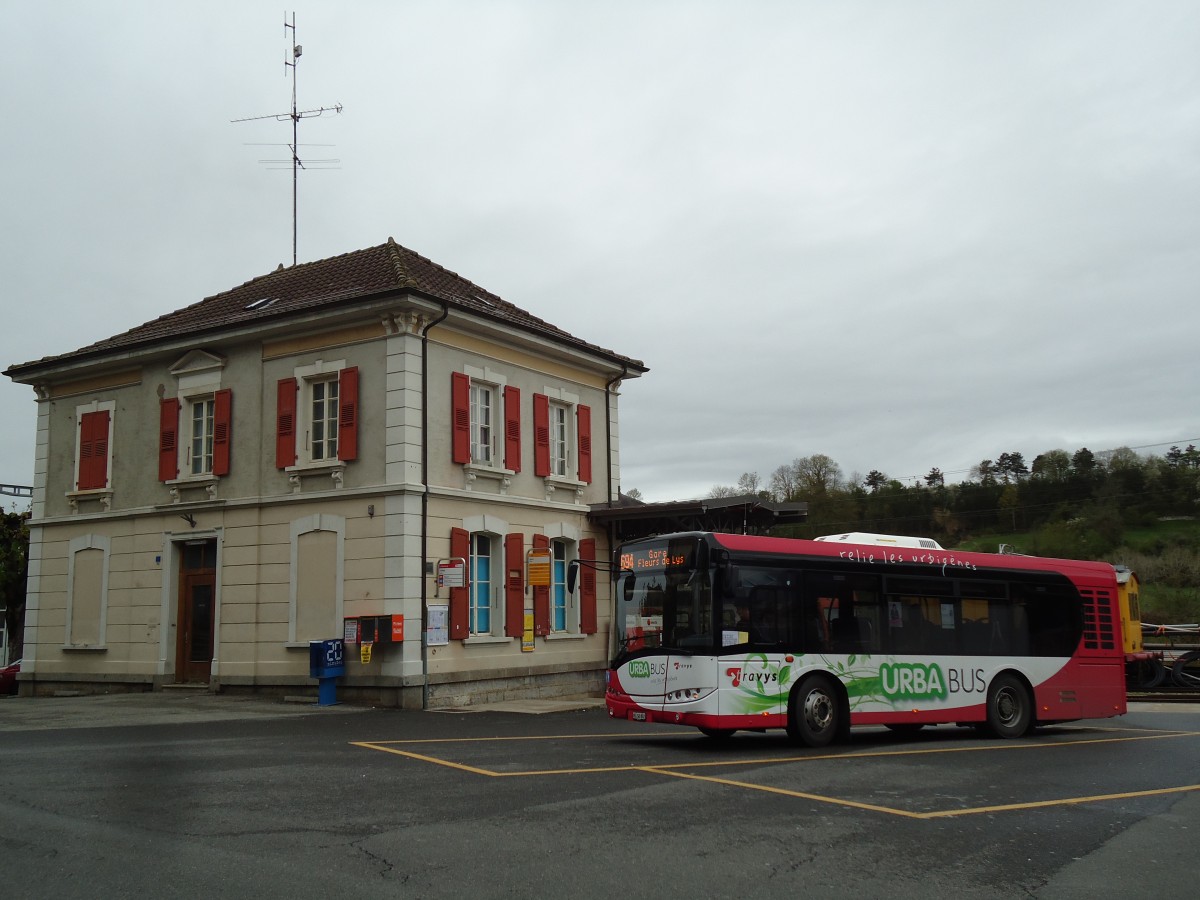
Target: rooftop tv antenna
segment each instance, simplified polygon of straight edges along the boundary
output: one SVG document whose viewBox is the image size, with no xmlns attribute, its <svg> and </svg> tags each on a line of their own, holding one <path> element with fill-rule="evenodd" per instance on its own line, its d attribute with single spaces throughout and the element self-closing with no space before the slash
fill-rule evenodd
<svg viewBox="0 0 1200 900">
<path fill-rule="evenodd" d="M 301 119 L 321 116 L 327 113 L 340 114 L 343 108 L 341 104 L 305 110 L 298 110 L 296 76 L 298 61 L 302 54 L 302 47 L 296 40 L 295 15 L 293 11 L 290 24 L 285 15 L 284 28 L 285 38 L 290 36 L 292 45 L 290 61 L 285 55 L 285 78 L 290 67 L 292 80 L 292 99 L 290 112 L 230 120 L 234 123 L 270 119 L 281 121 L 292 120 L 293 140 L 288 146 L 291 152 L 291 160 L 259 160 L 273 167 L 284 167 L 290 162 L 293 175 L 293 265 L 297 264 L 297 200 L 298 170 L 303 169 L 327 167 L 341 162 L 337 159 L 308 160 L 308 167 L 298 154 L 298 124 Z"/>
</svg>

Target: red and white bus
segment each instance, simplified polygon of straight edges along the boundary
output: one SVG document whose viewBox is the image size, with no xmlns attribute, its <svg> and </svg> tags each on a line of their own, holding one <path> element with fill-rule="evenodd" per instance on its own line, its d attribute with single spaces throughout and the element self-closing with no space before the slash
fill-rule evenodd
<svg viewBox="0 0 1200 900">
<path fill-rule="evenodd" d="M 851 725 L 881 725 L 902 731 L 939 723 L 975 724 L 1005 738 L 1023 735 L 1039 724 L 1121 715 L 1126 711 L 1125 674 L 1116 571 L 1105 563 L 948 551 L 928 539 L 862 535 L 803 540 L 708 533 L 681 533 L 627 543 L 616 551 L 615 655 L 607 677 L 606 703 L 611 717 L 692 726 L 715 738 L 743 730 L 785 729 L 792 738 L 817 747 L 848 736 Z"/>
</svg>

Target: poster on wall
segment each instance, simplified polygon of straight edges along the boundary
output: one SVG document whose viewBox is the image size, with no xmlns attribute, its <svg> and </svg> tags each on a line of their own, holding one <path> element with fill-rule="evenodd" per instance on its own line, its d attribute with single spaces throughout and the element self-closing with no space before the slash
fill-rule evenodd
<svg viewBox="0 0 1200 900">
<path fill-rule="evenodd" d="M 449 644 L 448 619 L 448 606 L 442 605 L 429 605 L 427 609 L 426 641 L 427 646 L 444 645 Z"/>
</svg>

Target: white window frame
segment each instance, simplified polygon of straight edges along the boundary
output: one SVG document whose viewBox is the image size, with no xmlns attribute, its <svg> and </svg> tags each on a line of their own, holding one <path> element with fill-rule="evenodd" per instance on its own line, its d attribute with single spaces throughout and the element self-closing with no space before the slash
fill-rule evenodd
<svg viewBox="0 0 1200 900">
<path fill-rule="evenodd" d="M 113 438 L 115 423 L 116 401 L 93 401 L 87 404 L 76 406 L 75 411 L 76 438 L 74 452 L 74 466 L 70 489 L 65 493 L 68 498 L 99 495 L 111 495 L 114 478 L 112 466 Z M 80 427 L 83 415 L 107 410 L 109 416 L 106 455 L 106 485 L 102 488 L 96 488 L 77 490 L 73 487 L 79 483 L 81 456 L 81 443 L 82 433 Z"/>
<path fill-rule="evenodd" d="M 337 405 L 331 420 L 327 415 L 325 421 L 334 423 L 333 455 L 324 454 L 320 459 L 314 458 L 313 452 L 314 412 L 314 385 L 339 381 L 341 371 L 347 367 L 346 359 L 330 360 L 317 359 L 313 364 L 294 369 L 299 391 L 296 414 L 296 448 L 297 460 L 295 466 L 288 469 L 316 469 L 344 467 L 345 463 L 337 457 L 337 437 L 336 430 L 338 418 Z M 330 444 L 327 436 L 320 440 L 323 448 Z"/>
<path fill-rule="evenodd" d="M 572 423 L 573 406 L 551 398 L 549 403 L 551 475 L 562 478 L 570 477 L 573 455 L 571 451 L 573 434 Z"/>
<path fill-rule="evenodd" d="M 496 443 L 497 432 L 496 421 L 499 409 L 498 396 L 501 393 L 495 385 L 471 379 L 469 389 L 470 431 L 470 442 L 471 460 L 473 464 L 494 468 L 498 450 Z"/>
<path fill-rule="evenodd" d="M 179 469 L 183 478 L 203 478 L 212 476 L 215 415 L 215 392 L 185 397 L 181 402 L 183 424 L 186 429 L 186 440 L 181 442 L 184 456 Z M 199 436 L 196 430 L 197 421 L 195 412 L 198 407 L 204 410 Z M 194 452 L 198 438 L 201 445 L 199 470 L 196 465 L 197 456 Z"/>
<path fill-rule="evenodd" d="M 308 405 L 308 429 L 305 442 L 309 461 L 314 464 L 323 464 L 338 459 L 338 438 L 340 393 L 339 388 L 339 378 L 336 374 L 329 377 L 313 378 L 305 381 L 305 389 Z M 318 419 L 317 408 L 319 403 L 324 411 Z M 317 438 L 318 426 L 322 436 Z M 318 393 L 323 395 L 318 399 Z"/>
<path fill-rule="evenodd" d="M 470 383 L 468 404 L 469 408 L 471 462 L 467 465 L 471 468 L 508 472 L 503 468 L 503 438 L 506 419 L 504 405 L 504 396 L 508 381 L 505 375 L 486 366 L 482 368 L 467 365 L 463 367 L 463 373 L 467 375 Z M 483 424 L 478 415 L 478 392 L 487 392 L 490 398 L 490 422 Z M 480 432 L 484 427 L 489 431 L 485 438 Z"/>
<path fill-rule="evenodd" d="M 565 596 L 566 614 L 565 628 L 561 630 L 554 630 L 555 587 L 552 574 L 552 581 L 550 599 L 550 632 L 547 636 L 547 640 L 573 640 L 586 638 L 581 629 L 581 579 L 577 580 L 575 591 Z M 542 532 L 550 539 L 552 554 L 557 544 L 564 549 L 564 575 L 571 562 L 578 559 L 579 546 L 582 536 L 578 527 L 567 522 L 549 523 Z"/>
<path fill-rule="evenodd" d="M 550 608 L 550 634 L 577 634 L 579 630 L 579 606 L 574 595 L 567 591 L 566 574 L 571 562 L 577 558 L 577 547 L 575 543 L 564 538 L 552 538 L 551 543 L 552 562 L 551 567 Z M 557 616 L 556 611 L 562 609 L 563 628 L 556 627 Z M 561 564 L 561 581 L 558 575 Z"/>
<path fill-rule="evenodd" d="M 545 477 L 546 499 L 550 500 L 558 489 L 575 492 L 576 502 L 581 502 L 586 484 L 579 480 L 577 442 L 577 412 L 582 398 L 578 395 L 557 387 L 545 386 L 540 392 L 548 398 L 551 436 L 551 472 Z M 555 457 L 555 408 L 563 410 L 566 447 L 563 454 L 560 450 L 561 461 Z"/>
<path fill-rule="evenodd" d="M 204 351 L 191 351 L 170 370 L 177 379 L 176 399 L 179 403 L 179 420 L 177 427 L 180 439 L 176 441 L 178 476 L 167 484 L 177 484 L 183 482 L 215 482 L 212 472 L 212 429 L 215 425 L 214 419 L 209 419 L 207 466 L 202 463 L 200 472 L 192 471 L 194 432 L 193 406 L 198 403 L 212 402 L 215 414 L 215 394 L 222 389 L 222 376 L 225 360 Z"/>
<path fill-rule="evenodd" d="M 470 585 L 469 594 L 469 636 L 474 637 L 488 637 L 497 635 L 497 621 L 503 617 L 498 603 L 496 576 L 497 545 L 501 550 L 501 565 L 498 570 L 502 571 L 503 541 L 495 535 L 485 531 L 474 531 L 470 533 L 469 556 Z M 488 579 L 486 583 L 486 591 L 488 628 L 484 631 L 478 628 L 479 612 L 481 608 L 479 598 L 480 588 L 485 584 L 477 579 L 478 561 L 481 557 L 478 549 L 480 539 L 486 540 L 488 544 L 486 558 L 488 562 Z"/>
<path fill-rule="evenodd" d="M 508 637 L 505 633 L 505 537 L 511 530 L 508 522 L 492 514 L 464 517 L 462 526 L 470 535 L 468 555 L 468 569 L 472 583 L 468 595 L 468 637 L 464 640 L 465 645 L 510 642 L 515 638 Z M 488 596 L 490 607 L 489 631 L 484 632 L 473 631 L 476 622 L 474 584 L 476 535 L 485 535 L 490 539 L 489 590 Z"/>
</svg>

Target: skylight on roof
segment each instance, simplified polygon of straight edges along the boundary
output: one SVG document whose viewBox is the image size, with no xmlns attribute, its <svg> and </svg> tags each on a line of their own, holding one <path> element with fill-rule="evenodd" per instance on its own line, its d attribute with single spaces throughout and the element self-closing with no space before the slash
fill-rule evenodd
<svg viewBox="0 0 1200 900">
<path fill-rule="evenodd" d="M 278 298 L 263 298 L 253 301 L 245 306 L 245 310 L 261 310 L 270 306 L 276 302 Z"/>
</svg>

